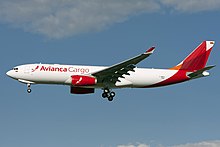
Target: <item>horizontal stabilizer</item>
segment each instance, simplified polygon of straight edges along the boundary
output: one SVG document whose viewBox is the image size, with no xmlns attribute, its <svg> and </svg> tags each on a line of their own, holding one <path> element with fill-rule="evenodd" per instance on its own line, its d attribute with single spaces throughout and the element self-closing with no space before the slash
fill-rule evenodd
<svg viewBox="0 0 220 147">
<path fill-rule="evenodd" d="M 205 77 L 203 76 L 208 76 L 209 74 L 209 73 L 205 71 L 212 69 L 212 68 L 216 66 L 214 65 L 210 66 L 208 66 L 202 69 L 198 70 L 195 72 L 189 73 L 187 76 L 194 79 L 196 78 Z"/>
</svg>

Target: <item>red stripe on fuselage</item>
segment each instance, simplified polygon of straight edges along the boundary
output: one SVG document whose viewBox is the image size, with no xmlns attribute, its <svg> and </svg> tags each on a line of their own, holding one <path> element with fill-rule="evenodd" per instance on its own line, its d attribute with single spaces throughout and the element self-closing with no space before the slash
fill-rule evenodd
<svg viewBox="0 0 220 147">
<path fill-rule="evenodd" d="M 145 87 L 143 88 L 157 87 L 169 85 L 177 83 L 179 83 L 189 80 L 189 79 L 186 75 L 187 71 L 183 70 L 178 70 L 177 73 L 174 74 L 174 75 L 167 79 L 161 82 L 151 85 Z"/>
</svg>

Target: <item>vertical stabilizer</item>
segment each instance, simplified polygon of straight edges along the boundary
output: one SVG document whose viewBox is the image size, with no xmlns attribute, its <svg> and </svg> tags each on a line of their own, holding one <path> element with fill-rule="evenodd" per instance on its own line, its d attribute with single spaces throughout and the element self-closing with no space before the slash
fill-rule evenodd
<svg viewBox="0 0 220 147">
<path fill-rule="evenodd" d="M 214 45 L 214 41 L 204 41 L 190 54 L 180 63 L 172 68 L 170 69 L 179 70 L 196 71 L 204 68 L 205 67 L 211 51 Z"/>
</svg>

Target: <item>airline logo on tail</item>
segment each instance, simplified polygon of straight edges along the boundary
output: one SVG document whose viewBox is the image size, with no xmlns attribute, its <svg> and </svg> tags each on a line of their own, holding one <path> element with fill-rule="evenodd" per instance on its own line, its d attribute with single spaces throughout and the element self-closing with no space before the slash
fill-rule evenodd
<svg viewBox="0 0 220 147">
<path fill-rule="evenodd" d="M 196 71 L 204 68 L 207 62 L 209 56 L 214 44 L 214 41 L 203 41 L 195 50 L 184 59 L 181 63 L 176 66 L 170 69 L 179 70 L 194 71 Z"/>
</svg>

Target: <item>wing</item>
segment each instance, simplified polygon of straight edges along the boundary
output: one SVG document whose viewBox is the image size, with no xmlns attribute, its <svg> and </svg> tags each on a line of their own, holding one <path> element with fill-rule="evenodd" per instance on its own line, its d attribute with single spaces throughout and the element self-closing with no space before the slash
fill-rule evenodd
<svg viewBox="0 0 220 147">
<path fill-rule="evenodd" d="M 98 83 L 104 83 L 115 84 L 118 80 L 119 82 L 121 81 L 117 79 L 120 77 L 124 79 L 123 74 L 127 75 L 131 75 L 127 72 L 129 71 L 133 71 L 134 72 L 135 65 L 149 56 L 154 52 L 155 48 L 156 47 L 151 47 L 144 53 L 130 59 L 126 60 L 122 62 L 109 67 L 100 71 L 91 74 L 96 77 L 98 81 Z"/>
</svg>

